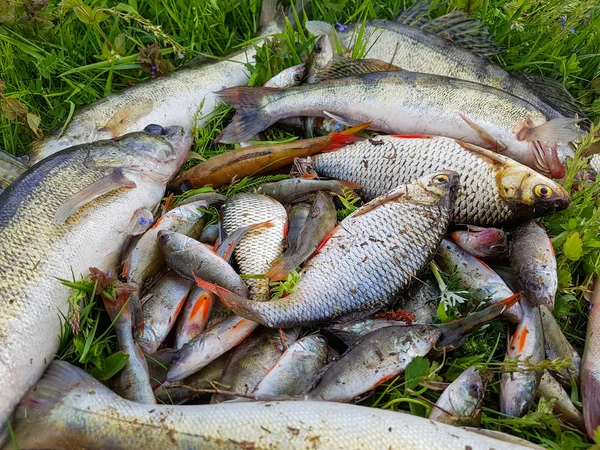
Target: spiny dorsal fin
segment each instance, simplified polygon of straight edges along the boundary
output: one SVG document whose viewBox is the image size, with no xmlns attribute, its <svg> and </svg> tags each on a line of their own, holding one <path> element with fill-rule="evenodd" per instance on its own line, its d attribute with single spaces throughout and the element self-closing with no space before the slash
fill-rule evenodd
<svg viewBox="0 0 600 450">
<path fill-rule="evenodd" d="M 325 67 L 321 70 L 315 73 L 315 80 L 310 81 L 316 82 L 347 77 L 349 76 L 358 75 L 369 73 L 395 71 L 401 71 L 401 68 L 385 61 L 374 59 L 362 59 L 356 60 L 338 55 Z"/>
<path fill-rule="evenodd" d="M 430 9 L 430 5 L 429 0 L 422 0 L 417 2 L 409 8 L 400 12 L 395 20 L 400 23 L 411 26 L 436 35 L 447 40 L 480 56 L 487 56 L 501 53 L 502 49 L 495 43 L 491 39 L 487 27 L 483 26 L 479 20 L 470 18 L 464 13 L 460 11 L 453 11 L 431 20 L 428 16 Z"/>
<path fill-rule="evenodd" d="M 581 119 L 588 119 L 577 102 L 560 82 L 551 78 L 540 76 L 526 74 L 518 72 L 511 72 L 511 76 L 517 79 L 531 88 L 539 97 L 543 101 L 566 117 L 573 118 L 577 117 Z M 585 125 L 587 121 L 580 125 Z M 589 131 L 589 123 L 587 128 Z"/>
</svg>

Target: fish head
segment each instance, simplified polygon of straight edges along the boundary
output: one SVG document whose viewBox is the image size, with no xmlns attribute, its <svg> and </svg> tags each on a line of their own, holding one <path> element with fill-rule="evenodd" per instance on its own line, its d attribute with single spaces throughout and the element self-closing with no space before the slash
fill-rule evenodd
<svg viewBox="0 0 600 450">
<path fill-rule="evenodd" d="M 457 389 L 454 391 L 451 399 L 455 411 L 462 415 L 471 415 L 481 402 L 485 392 L 484 384 L 479 372 L 476 368 L 472 367 L 462 373 L 456 381 Z"/>
<path fill-rule="evenodd" d="M 316 40 L 315 45 L 305 64 L 308 71 L 320 70 L 326 67 L 329 62 L 334 58 L 334 51 L 332 43 L 328 35 L 323 34 Z"/>
<path fill-rule="evenodd" d="M 283 89 L 299 85 L 305 77 L 306 72 L 306 68 L 305 64 L 300 64 L 285 69 L 274 76 L 268 81 L 264 85 L 264 87 L 272 88 L 276 88 Z"/>
<path fill-rule="evenodd" d="M 532 306 L 537 306 L 544 305 L 552 310 L 554 309 L 555 298 L 557 287 L 557 282 L 556 273 L 551 273 L 542 269 L 538 271 L 532 270 L 526 270 L 522 271 L 518 274 L 521 286 L 527 294 L 527 297 Z"/>
<path fill-rule="evenodd" d="M 149 125 L 146 131 L 129 133 L 114 141 L 107 141 L 110 145 L 96 145 L 91 148 L 85 162 L 86 166 L 91 167 L 120 168 L 139 173 L 161 184 L 166 184 L 184 163 L 193 140 L 191 133 L 185 131 L 183 127 L 177 126 L 164 127 L 157 125 Z"/>
<path fill-rule="evenodd" d="M 434 173 L 430 173 L 419 178 L 416 183 L 408 186 L 410 198 L 417 203 L 430 204 L 434 204 L 438 203 L 442 206 L 449 208 L 453 207 L 459 185 L 459 173 L 452 171 L 442 171 Z"/>
<path fill-rule="evenodd" d="M 489 228 L 479 231 L 469 231 L 470 234 L 475 240 L 476 247 L 480 252 L 500 257 L 505 254 L 507 247 L 507 239 L 504 231 L 496 228 Z"/>
<path fill-rule="evenodd" d="M 517 217 L 521 215 L 530 217 L 537 217 L 566 209 L 571 201 L 569 194 L 564 188 L 554 181 L 522 165 L 509 165 L 499 169 L 496 175 L 496 180 L 500 196 L 514 207 Z"/>
<path fill-rule="evenodd" d="M 522 373 L 516 372 L 508 372 L 502 374 L 501 379 L 500 394 L 500 410 L 505 414 L 515 417 L 521 417 L 526 414 L 534 399 L 537 386 L 537 381 L 535 372 L 526 372 Z"/>
<path fill-rule="evenodd" d="M 174 253 L 179 253 L 185 251 L 194 245 L 203 245 L 192 239 L 180 233 L 166 230 L 162 230 L 158 232 L 158 242 L 159 246 L 165 255 L 170 255 Z"/>
</svg>

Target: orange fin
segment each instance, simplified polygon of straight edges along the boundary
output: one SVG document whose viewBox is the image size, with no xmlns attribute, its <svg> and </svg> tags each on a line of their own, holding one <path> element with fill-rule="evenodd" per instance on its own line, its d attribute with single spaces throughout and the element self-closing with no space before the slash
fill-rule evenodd
<svg viewBox="0 0 600 450">
<path fill-rule="evenodd" d="M 299 178 L 304 179 L 316 179 L 317 177 L 317 175 L 309 173 L 305 173 L 307 174 L 304 174 Z"/>
<path fill-rule="evenodd" d="M 298 264 L 296 264 L 292 254 L 287 256 L 285 255 L 274 260 L 272 266 L 269 270 L 265 275 L 265 279 L 266 278 L 273 282 L 280 281 L 286 278 L 288 274 L 298 266 Z"/>
<path fill-rule="evenodd" d="M 333 229 L 319 244 L 315 250 L 309 258 L 309 259 L 313 257 L 318 253 L 340 228 L 340 225 L 336 225 Z"/>
<path fill-rule="evenodd" d="M 354 190 L 360 189 L 362 187 L 358 184 L 353 182 L 348 181 L 338 180 L 339 183 L 343 186 L 349 189 Z"/>
<path fill-rule="evenodd" d="M 339 132 L 335 132 L 330 135 L 330 145 L 321 152 L 330 152 L 344 147 L 365 139 L 365 138 L 357 136 L 347 135 Z"/>
<path fill-rule="evenodd" d="M 506 150 L 506 145 L 496 139 L 491 135 L 484 129 L 474 122 L 469 119 L 465 116 L 459 112 L 460 117 L 474 130 L 481 140 L 486 143 L 487 148 L 491 149 L 495 151 L 501 152 Z"/>
</svg>

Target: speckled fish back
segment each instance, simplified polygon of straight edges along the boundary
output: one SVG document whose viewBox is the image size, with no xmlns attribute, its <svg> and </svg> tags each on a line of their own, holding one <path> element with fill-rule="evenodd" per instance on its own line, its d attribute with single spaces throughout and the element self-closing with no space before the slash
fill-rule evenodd
<svg viewBox="0 0 600 450">
<path fill-rule="evenodd" d="M 272 220 L 272 227 L 248 231 L 236 247 L 235 255 L 241 274 L 254 275 L 267 273 L 273 260 L 280 256 L 282 252 L 287 222 L 287 214 L 285 209 L 280 203 L 269 197 L 257 194 L 243 194 L 236 194 L 228 200 L 223 216 L 223 226 L 227 233 L 231 235 L 237 228 Z M 265 301 L 270 299 L 269 286 L 269 279 L 246 279 L 251 299 L 259 301 Z"/>
<path fill-rule="evenodd" d="M 461 180 L 454 210 L 453 222 L 483 225 L 490 225 L 510 221 L 514 214 L 507 202 L 500 197 L 493 164 L 487 160 L 461 147 L 455 140 L 441 137 L 421 139 L 396 138 L 389 136 L 385 136 L 358 142 L 337 151 L 320 155 L 314 158 L 314 169 L 321 175 L 351 181 L 361 185 L 360 195 L 365 200 L 370 200 L 387 192 L 399 185 L 411 183 L 423 175 L 441 170 L 452 170 L 458 172 Z"/>
</svg>

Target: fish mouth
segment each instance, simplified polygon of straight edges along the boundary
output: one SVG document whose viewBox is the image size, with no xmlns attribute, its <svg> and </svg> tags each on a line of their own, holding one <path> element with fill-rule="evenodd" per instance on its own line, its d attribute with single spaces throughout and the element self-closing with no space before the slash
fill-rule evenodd
<svg viewBox="0 0 600 450">
<path fill-rule="evenodd" d="M 565 175 L 565 167 L 559 159 L 556 144 L 551 144 L 541 141 L 531 141 L 529 144 L 530 150 L 534 157 L 534 161 L 533 164 L 535 169 L 539 172 L 547 176 L 557 179 L 563 178 Z"/>
</svg>

